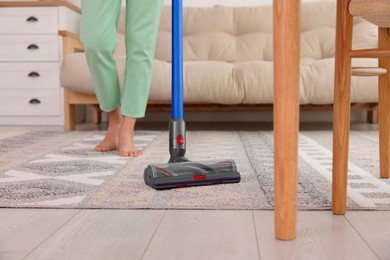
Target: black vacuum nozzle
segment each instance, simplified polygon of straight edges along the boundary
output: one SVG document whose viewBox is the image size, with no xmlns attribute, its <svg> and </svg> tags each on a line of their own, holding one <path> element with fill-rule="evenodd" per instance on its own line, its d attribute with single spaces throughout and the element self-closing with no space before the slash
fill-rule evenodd
<svg viewBox="0 0 390 260">
<path fill-rule="evenodd" d="M 149 165 L 144 171 L 144 180 L 147 185 L 155 189 L 166 189 L 187 187 L 205 185 L 210 185 L 230 183 L 238 183 L 241 179 L 240 175 L 233 160 L 210 160 L 212 161 L 194 162 L 190 161 L 186 162 L 182 162 L 162 164 L 157 164 Z"/>
</svg>

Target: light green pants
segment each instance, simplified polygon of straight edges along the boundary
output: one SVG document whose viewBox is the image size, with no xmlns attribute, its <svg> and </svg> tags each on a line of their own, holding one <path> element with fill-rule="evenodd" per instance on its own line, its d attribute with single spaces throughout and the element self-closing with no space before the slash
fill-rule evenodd
<svg viewBox="0 0 390 260">
<path fill-rule="evenodd" d="M 163 0 L 126 0 L 126 69 L 124 77 L 123 89 L 121 93 L 116 65 L 113 55 L 117 45 L 117 38 L 116 31 L 122 5 L 120 0 L 81 0 L 82 14 L 80 28 L 80 37 L 85 49 L 85 53 L 95 89 L 102 111 L 109 112 L 114 110 L 121 105 L 121 114 L 130 117 L 139 118 L 144 116 L 151 83 L 155 47 Z"/>
</svg>

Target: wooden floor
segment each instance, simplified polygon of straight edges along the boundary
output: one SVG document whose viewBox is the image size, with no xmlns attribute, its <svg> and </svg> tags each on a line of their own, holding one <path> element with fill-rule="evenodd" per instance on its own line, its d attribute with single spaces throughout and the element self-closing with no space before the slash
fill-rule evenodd
<svg viewBox="0 0 390 260">
<path fill-rule="evenodd" d="M 349 212 L 344 216 L 335 216 L 329 211 L 301 211 L 298 215 L 298 238 L 294 241 L 279 241 L 274 239 L 273 226 L 273 211 L 264 211 L 176 210 L 58 210 L 36 209 L 0 209 L 0 259 L 154 259 L 247 259 L 333 259 L 349 259 L 353 260 L 390 259 L 389 239 L 390 235 L 390 212 L 367 211 L 363 212 Z"/>
<path fill-rule="evenodd" d="M 273 211 L 245 210 L 66 210 L 32 209 L 13 209 L 1 208 L 0 213 L 0 259 L 114 259 L 175 259 L 186 260 L 219 259 L 223 260 L 234 259 L 246 260 L 255 259 L 300 259 L 314 260 L 319 259 L 337 259 L 368 260 L 375 259 L 390 260 L 390 211 L 350 211 L 344 216 L 335 216 L 329 211 L 298 211 L 298 238 L 293 241 L 279 241 L 274 238 L 274 228 Z M 0 127 L 0 133 L 3 137 L 19 128 L 9 127 Z M 362 124 L 354 126 L 360 129 L 370 129 L 376 126 Z M 139 125 L 145 128 L 159 128 L 149 124 Z M 330 125 L 309 126 L 311 128 L 326 128 Z M 241 124 L 230 126 L 235 129 L 243 129 Z M 214 128 L 210 124 L 206 128 Z M 81 126 L 82 130 L 89 126 Z"/>
</svg>

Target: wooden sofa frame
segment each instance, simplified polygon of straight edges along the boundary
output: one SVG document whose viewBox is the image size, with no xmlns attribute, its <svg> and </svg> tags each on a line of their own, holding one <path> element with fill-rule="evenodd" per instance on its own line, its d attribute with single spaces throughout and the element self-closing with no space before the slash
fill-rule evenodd
<svg viewBox="0 0 390 260">
<path fill-rule="evenodd" d="M 70 131 L 75 130 L 76 123 L 75 119 L 76 115 L 75 105 L 91 105 L 94 107 L 93 112 L 93 120 L 96 124 L 100 122 L 100 111 L 98 107 L 98 100 L 94 94 L 89 94 L 79 93 L 64 87 L 64 131 Z M 274 108 L 272 104 L 267 105 L 257 104 L 229 105 L 216 104 L 201 102 L 193 102 L 189 103 L 185 103 L 184 106 L 185 111 L 270 111 Z M 64 56 L 77 52 L 83 52 L 84 50 L 78 35 L 65 31 L 59 31 L 59 35 L 63 37 L 63 44 Z M 363 104 L 351 104 L 351 109 L 356 110 L 368 110 L 367 121 L 371 123 L 378 123 L 378 116 L 377 112 L 378 108 L 378 103 L 365 103 Z M 171 102 L 163 101 L 148 101 L 147 111 L 170 111 Z M 333 105 L 301 105 L 300 110 L 333 110 Z"/>
</svg>

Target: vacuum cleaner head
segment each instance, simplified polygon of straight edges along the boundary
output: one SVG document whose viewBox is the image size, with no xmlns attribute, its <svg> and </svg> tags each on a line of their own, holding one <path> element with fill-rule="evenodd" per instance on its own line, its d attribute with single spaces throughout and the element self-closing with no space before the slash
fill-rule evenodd
<svg viewBox="0 0 390 260">
<path fill-rule="evenodd" d="M 151 187 L 158 190 L 162 189 L 166 189 L 187 187 L 205 185 L 210 185 L 232 183 L 236 183 L 240 182 L 241 178 L 233 160 L 213 160 L 212 161 L 194 162 L 189 161 L 187 162 L 181 162 L 162 164 L 158 164 L 148 165 L 144 172 L 144 179 L 146 184 Z"/>
</svg>

